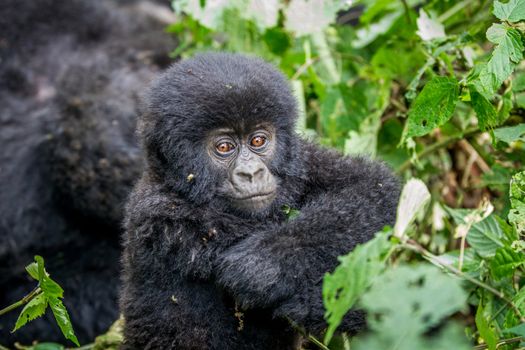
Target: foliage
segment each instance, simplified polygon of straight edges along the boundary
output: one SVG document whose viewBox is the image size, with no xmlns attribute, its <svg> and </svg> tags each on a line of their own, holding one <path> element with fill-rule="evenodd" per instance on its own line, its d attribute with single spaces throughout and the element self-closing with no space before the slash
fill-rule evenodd
<svg viewBox="0 0 525 350">
<path fill-rule="evenodd" d="M 525 340 L 525 242 L 525 174 L 523 170 L 525 155 L 525 1 L 447 0 L 361 0 L 353 1 L 331 0 L 173 0 L 173 7 L 180 19 L 166 29 L 178 37 L 179 45 L 173 52 L 173 57 L 187 57 L 204 50 L 234 51 L 257 55 L 274 63 L 288 76 L 300 104 L 297 130 L 305 136 L 350 155 L 365 155 L 383 160 L 408 181 L 403 191 L 394 228 L 386 228 L 371 241 L 340 258 L 340 265 L 325 276 L 323 287 L 327 326 L 324 341 L 330 349 L 423 349 L 466 348 L 475 342 L 479 348 L 514 349 Z M 40 290 L 26 305 L 15 327 L 41 315 L 49 304 L 66 336 L 74 338 L 66 311 L 61 307 L 62 290 L 53 284 L 47 273 L 40 274 L 38 262 L 27 270 L 38 280 Z M 353 338 L 350 345 L 345 335 L 340 339 L 336 332 L 343 317 L 352 308 L 364 309 L 368 314 L 369 331 Z M 109 345 L 103 345 L 101 338 L 94 345 L 101 349 L 115 347 L 121 339 L 117 330 Z M 30 349 L 62 349 L 55 344 L 41 343 Z M 286 207 L 282 209 L 291 221 L 298 213 L 296 209 Z M 308 348 L 326 346 L 315 340 Z"/>
<path fill-rule="evenodd" d="M 64 294 L 63 290 L 58 283 L 51 279 L 44 266 L 44 259 L 40 256 L 35 256 L 35 261 L 26 267 L 29 276 L 38 282 L 38 286 L 30 293 L 19 301 L 1 310 L 0 314 L 10 311 L 25 304 L 17 320 L 13 330 L 14 332 L 24 326 L 28 322 L 44 315 L 49 306 L 65 338 L 70 340 L 78 346 L 80 345 L 76 337 L 67 311 L 62 301 Z M 49 343 L 43 343 L 38 345 L 35 349 L 42 350 L 56 349 L 56 345 Z"/>
<path fill-rule="evenodd" d="M 419 178 L 408 182 L 403 193 L 395 227 L 378 233 L 376 238 L 340 258 L 340 265 L 324 277 L 323 292 L 328 327 L 323 339 L 330 349 L 349 348 L 347 336 L 340 340 L 335 332 L 345 313 L 353 307 L 368 311 L 369 332 L 353 338 L 350 347 L 360 349 L 418 349 L 467 348 L 471 342 L 488 349 L 516 349 L 525 333 L 525 284 L 523 278 L 525 263 L 525 174 L 525 64 L 523 60 L 525 37 L 525 2 L 521 0 L 498 1 L 470 0 L 460 1 L 436 0 L 376 1 L 256 0 L 216 1 L 188 0 L 172 2 L 180 20 L 168 28 L 182 40 L 174 55 L 185 57 L 203 50 L 224 50 L 258 55 L 272 62 L 288 75 L 300 103 L 299 133 L 347 154 L 363 154 L 384 160 L 405 179 Z M 283 208 L 289 215 L 293 220 L 293 208 Z"/>
</svg>

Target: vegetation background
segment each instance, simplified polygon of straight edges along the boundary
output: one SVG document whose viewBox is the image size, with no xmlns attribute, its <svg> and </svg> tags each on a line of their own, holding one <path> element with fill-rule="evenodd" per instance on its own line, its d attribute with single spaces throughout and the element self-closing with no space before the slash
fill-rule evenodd
<svg viewBox="0 0 525 350">
<path fill-rule="evenodd" d="M 323 294 L 326 310 L 327 330 L 323 340 L 304 333 L 309 340 L 306 349 L 404 349 L 525 349 L 525 185 L 525 63 L 523 56 L 525 45 L 525 0 L 496 1 L 478 0 L 371 0 L 351 1 L 329 0 L 175 0 L 172 5 L 180 20 L 166 29 L 179 38 L 180 44 L 173 53 L 173 57 L 187 57 L 204 50 L 241 52 L 260 56 L 278 66 L 289 78 L 300 105 L 300 118 L 297 128 L 304 136 L 349 155 L 366 156 L 386 161 L 405 182 L 396 225 L 377 234 L 376 238 L 340 259 L 340 267 L 324 276 Z M 343 316 L 352 306 L 367 310 L 369 331 L 352 338 L 345 334 L 334 335 Z M 84 349 L 112 349 L 120 340 L 117 326 Z M 30 269 L 36 279 L 46 277 L 38 260 Z M 64 349 L 59 345 L 42 345 L 24 349 Z"/>
<path fill-rule="evenodd" d="M 174 9 L 182 19 L 167 29 L 182 40 L 172 55 L 186 57 L 203 50 L 224 50 L 258 55 L 274 63 L 289 77 L 302 111 L 298 130 L 305 136 L 349 155 L 363 155 L 386 161 L 407 183 L 401 200 L 396 227 L 378 234 L 377 238 L 341 259 L 341 266 L 325 277 L 323 295 L 328 326 L 324 340 L 313 339 L 308 348 L 353 349 L 470 349 L 474 343 L 480 349 L 509 349 L 525 346 L 525 281 L 523 277 L 525 261 L 525 175 L 525 65 L 523 58 L 525 31 L 525 0 L 495 1 L 400 0 L 354 1 L 326 0 L 210 1 L 173 1 Z M 355 337 L 331 337 L 347 309 L 358 306 L 368 311 L 369 332 Z"/>
</svg>

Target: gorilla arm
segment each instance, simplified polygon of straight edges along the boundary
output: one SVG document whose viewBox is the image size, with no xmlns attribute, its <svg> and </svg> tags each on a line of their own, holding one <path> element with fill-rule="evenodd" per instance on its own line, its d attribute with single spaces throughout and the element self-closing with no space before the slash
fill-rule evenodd
<svg viewBox="0 0 525 350">
<path fill-rule="evenodd" d="M 318 333 L 325 327 L 323 319 L 324 310 L 322 302 L 322 278 L 325 273 L 334 269 L 337 264 L 337 257 L 351 251 L 357 244 L 365 242 L 385 226 L 394 223 L 399 192 L 398 181 L 383 164 L 359 158 L 343 158 L 333 151 L 323 150 L 310 146 L 307 152 L 307 166 L 309 173 L 306 187 L 308 192 L 302 205 L 298 216 L 281 224 L 271 224 L 259 232 L 253 232 L 250 236 L 221 255 L 218 262 L 218 283 L 231 293 L 243 308 L 272 307 L 277 317 L 286 317 L 306 328 L 309 332 Z M 343 329 L 353 332 L 363 325 L 362 313 L 354 313 L 344 321 Z"/>
</svg>

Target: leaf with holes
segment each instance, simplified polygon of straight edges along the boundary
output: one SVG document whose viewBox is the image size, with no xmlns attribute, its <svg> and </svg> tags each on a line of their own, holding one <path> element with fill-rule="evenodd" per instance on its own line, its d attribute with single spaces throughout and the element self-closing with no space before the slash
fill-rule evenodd
<svg viewBox="0 0 525 350">
<path fill-rule="evenodd" d="M 438 335 L 438 339 L 427 336 L 429 331 L 441 323 L 443 319 L 466 308 L 467 293 L 462 289 L 460 280 L 450 277 L 431 265 L 425 264 L 409 266 L 401 266 L 387 270 L 384 274 L 379 276 L 371 287 L 361 299 L 361 303 L 368 315 L 367 319 L 370 330 L 369 334 L 358 338 L 355 343 L 355 349 L 405 349 L 443 349 L 442 345 L 446 343 L 446 339 Z M 446 334 L 454 339 L 457 343 L 455 349 L 469 349 L 465 336 L 460 336 L 461 332 L 453 332 L 449 329 Z"/>
<path fill-rule="evenodd" d="M 325 316 L 329 326 L 326 332 L 324 341 L 327 345 L 345 315 L 371 284 L 376 276 L 384 269 L 385 265 L 384 258 L 392 245 L 388 238 L 389 232 L 382 232 L 377 234 L 375 238 L 368 242 L 357 246 L 353 251 L 345 256 L 339 258 L 340 264 L 332 274 L 328 273 L 324 276 L 323 287 L 323 301 L 326 309 Z"/>
<path fill-rule="evenodd" d="M 27 303 L 20 314 L 16 322 L 13 332 L 17 330 L 26 324 L 26 323 L 44 315 L 48 304 L 47 299 L 43 293 L 36 296 Z"/>
<path fill-rule="evenodd" d="M 404 141 L 413 136 L 422 136 L 427 134 L 435 128 L 443 125 L 451 118 L 454 113 L 459 94 L 459 85 L 457 80 L 452 77 L 435 77 L 427 83 L 412 105 L 408 113 L 408 122 L 403 137 Z"/>
</svg>

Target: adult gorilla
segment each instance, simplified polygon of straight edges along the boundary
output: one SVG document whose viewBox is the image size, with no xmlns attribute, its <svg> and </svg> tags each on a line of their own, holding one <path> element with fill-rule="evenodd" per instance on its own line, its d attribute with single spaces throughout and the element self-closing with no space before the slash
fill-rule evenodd
<svg viewBox="0 0 525 350">
<path fill-rule="evenodd" d="M 149 91 L 140 127 L 147 163 L 142 178 L 133 193 L 127 209 L 124 262 L 124 287 L 121 304 L 126 319 L 124 349 L 294 349 L 298 338 L 287 322 L 292 320 L 313 333 L 319 333 L 324 327 L 321 288 L 323 274 L 337 266 L 337 257 L 368 240 L 385 225 L 393 223 L 399 193 L 398 182 L 384 165 L 364 159 L 345 157 L 302 140 L 294 132 L 296 104 L 285 78 L 270 65 L 258 59 L 228 54 L 205 54 L 175 65 L 158 79 Z M 344 321 L 342 329 L 355 333 L 363 324 L 363 314 L 354 311 Z M 282 209 L 285 205 L 299 210 L 299 216 L 288 219 Z M 241 321 L 238 317 L 238 311 L 245 311 Z"/>
<path fill-rule="evenodd" d="M 34 287 L 34 282 L 28 279 L 24 268 L 37 253 L 45 258 L 48 272 L 65 288 L 65 301 L 80 342 L 87 342 L 105 330 L 118 316 L 117 293 L 120 249 L 119 240 L 123 203 L 141 170 L 142 159 L 134 139 L 135 117 L 138 112 L 138 94 L 159 69 L 169 63 L 168 52 L 176 45 L 162 32 L 165 25 L 159 18 L 169 12 L 169 8 L 139 1 L 108 1 L 2 0 L 0 4 L 0 199 L 0 308 L 20 299 Z M 0 343 L 11 344 L 15 341 L 29 344 L 32 340 L 59 341 L 64 340 L 50 313 L 43 319 L 36 320 L 11 335 L 17 315 L 13 312 L 0 318 Z"/>
</svg>

